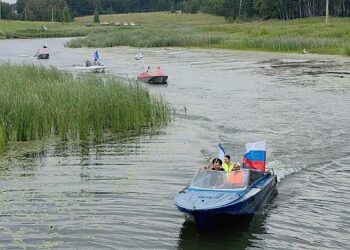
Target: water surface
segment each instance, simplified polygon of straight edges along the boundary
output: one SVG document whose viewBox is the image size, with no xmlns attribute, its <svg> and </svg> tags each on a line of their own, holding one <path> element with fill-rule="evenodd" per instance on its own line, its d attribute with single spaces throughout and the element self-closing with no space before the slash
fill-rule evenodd
<svg viewBox="0 0 350 250">
<path fill-rule="evenodd" d="M 143 49 L 144 61 L 154 67 L 160 65 L 169 73 L 169 84 L 165 86 L 146 85 L 153 94 L 165 96 L 177 112 L 173 122 L 157 134 L 119 140 L 112 139 L 100 144 L 77 147 L 48 141 L 44 151 L 10 160 L 8 165 L 0 171 L 0 248 L 9 249 L 218 249 L 346 249 L 350 230 L 350 148 L 349 144 L 350 138 L 350 60 L 342 57 L 307 55 L 171 48 L 167 49 Z M 274 168 L 279 178 L 278 195 L 251 220 L 220 229 L 216 233 L 198 234 L 193 224 L 186 221 L 173 205 L 174 195 L 190 182 L 197 168 L 207 163 L 208 159 L 216 155 L 219 141 L 223 144 L 234 160 L 241 160 L 245 143 L 266 139 L 268 144 L 268 168 Z M 0 55 L 3 60 L 51 65 L 68 70 L 92 57 L 93 49 L 71 49 L 63 47 L 66 39 L 35 40 L 0 40 Z M 110 74 L 133 78 L 142 68 L 142 64 L 134 59 L 137 49 L 126 47 L 99 49 L 102 62 L 108 66 Z M 47 61 L 37 61 L 30 56 L 46 41 L 49 45 L 52 57 Z"/>
</svg>

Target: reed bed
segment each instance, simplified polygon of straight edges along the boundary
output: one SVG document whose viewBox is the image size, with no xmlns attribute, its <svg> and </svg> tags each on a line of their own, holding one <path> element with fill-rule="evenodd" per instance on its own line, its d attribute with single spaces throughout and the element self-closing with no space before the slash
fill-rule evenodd
<svg viewBox="0 0 350 250">
<path fill-rule="evenodd" d="M 100 15 L 100 21 L 112 23 L 135 22 L 137 26 L 105 26 L 95 25 L 86 28 L 85 23 L 93 22 L 93 16 L 89 16 L 76 18 L 75 22 L 65 24 L 45 22 L 34 22 L 0 21 L 0 38 L 64 37 L 81 37 L 68 42 L 67 47 L 102 47 L 123 46 L 146 47 L 166 47 L 170 46 L 187 47 L 208 47 L 233 49 L 296 52 L 300 53 L 305 49 L 310 52 L 319 53 L 349 55 L 347 47 L 350 39 L 350 18 L 335 18 L 331 17 L 328 25 L 324 24 L 324 17 L 308 18 L 289 20 L 272 20 L 228 23 L 221 17 L 205 14 L 173 14 L 162 12 L 155 13 L 139 13 L 112 15 Z M 47 31 L 42 30 L 42 26 L 47 26 Z"/>
<path fill-rule="evenodd" d="M 301 52 L 305 49 L 310 52 L 315 53 L 338 54 L 348 55 L 345 44 L 350 40 L 350 18 L 330 18 L 330 25 L 325 25 L 323 17 L 298 19 L 285 21 L 281 20 L 274 20 L 227 23 L 222 17 L 218 17 L 202 14 L 177 14 L 155 13 L 134 13 L 136 14 L 108 15 L 101 16 L 101 20 L 109 22 L 122 21 L 134 21 L 140 25 L 139 29 L 129 30 L 114 30 L 108 32 L 105 39 L 93 34 L 88 35 L 87 37 L 72 41 L 67 44 L 70 47 L 106 47 L 124 45 L 139 47 L 164 47 L 169 46 L 192 47 L 210 47 L 232 49 L 273 51 L 282 52 Z M 86 21 L 91 17 L 85 17 L 76 19 L 79 21 Z"/>
<path fill-rule="evenodd" d="M 329 51 L 333 51 L 333 53 L 340 54 L 342 53 L 341 48 L 342 44 L 337 39 L 325 38 L 320 38 L 294 37 L 264 37 L 239 36 L 227 39 L 224 43 L 218 45 L 215 47 L 222 48 L 232 49 L 247 50 L 260 50 L 278 52 L 301 52 L 305 49 L 310 52 L 326 53 Z M 335 51 L 338 47 L 338 53 Z"/>
<path fill-rule="evenodd" d="M 145 127 L 153 128 L 165 125 L 169 122 L 170 108 L 166 101 L 160 97 L 151 96 L 147 89 L 133 82 L 124 82 L 111 76 L 102 79 L 96 76 L 74 76 L 69 73 L 60 71 L 55 68 L 48 68 L 31 65 L 12 65 L 8 63 L 1 63 L 0 70 L 0 150 L 4 150 L 9 141 L 25 141 L 41 139 L 53 133 L 59 135 L 63 141 L 71 138 L 81 140 L 85 140 L 90 137 L 99 138 L 106 132 L 139 135 Z"/>
<path fill-rule="evenodd" d="M 344 54 L 348 56 L 350 56 L 350 43 L 346 43 L 348 44 L 345 44 L 343 50 L 344 48 Z"/>
<path fill-rule="evenodd" d="M 218 35 L 205 33 L 191 34 L 187 32 L 182 32 L 174 33 L 171 31 L 166 30 L 140 29 L 121 29 L 108 32 L 103 35 L 96 33 L 91 33 L 85 38 L 79 38 L 68 41 L 66 46 L 73 48 L 88 47 L 105 47 L 122 46 L 145 47 L 204 47 L 222 43 L 223 37 Z"/>
<path fill-rule="evenodd" d="M 3 36 L 8 39 L 19 38 L 44 38 L 63 37 L 77 37 L 86 36 L 89 32 L 88 30 L 84 29 L 61 29 L 47 30 L 47 31 L 40 29 L 23 29 L 19 30 L 5 32 L 4 31 Z"/>
</svg>

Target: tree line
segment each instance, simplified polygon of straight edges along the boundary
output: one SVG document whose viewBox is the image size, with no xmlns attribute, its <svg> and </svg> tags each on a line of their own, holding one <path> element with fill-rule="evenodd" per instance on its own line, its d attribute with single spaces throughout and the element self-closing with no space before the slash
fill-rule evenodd
<svg viewBox="0 0 350 250">
<path fill-rule="evenodd" d="M 149 1 L 141 0 L 17 0 L 15 5 L 6 3 L 0 1 L 1 9 L 1 19 L 14 19 L 40 21 L 47 21 L 51 20 L 67 22 L 73 20 L 75 16 L 93 15 L 97 11 L 101 14 L 107 14 L 137 12 L 170 11 L 181 10 L 186 13 L 196 13 L 200 11 L 206 13 L 222 16 L 228 19 L 247 19 L 258 18 L 267 19 L 272 18 L 285 19 L 289 19 L 309 17 L 324 16 L 326 7 L 326 0 L 147 0 Z M 350 0 L 329 0 L 329 13 L 333 16 L 350 16 Z"/>
<path fill-rule="evenodd" d="M 274 18 L 281 19 L 289 19 L 324 16 L 326 11 L 326 0 L 188 0 L 181 3 L 182 11 L 187 12 L 194 13 L 200 10 L 200 11 L 216 15 L 223 16 L 229 19 L 234 19 L 238 18 L 243 19 L 261 18 L 266 19 Z M 329 14 L 333 16 L 342 16 L 340 17 L 350 16 L 350 0 L 329 0 Z"/>
</svg>

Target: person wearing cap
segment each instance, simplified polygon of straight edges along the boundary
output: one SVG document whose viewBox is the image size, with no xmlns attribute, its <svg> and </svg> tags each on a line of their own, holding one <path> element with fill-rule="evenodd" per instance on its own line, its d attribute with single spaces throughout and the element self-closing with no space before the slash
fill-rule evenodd
<svg viewBox="0 0 350 250">
<path fill-rule="evenodd" d="M 230 160 L 230 155 L 225 155 L 224 158 L 224 165 L 223 163 L 222 168 L 226 171 L 235 171 L 240 169 L 240 164 L 238 162 L 234 163 L 233 164 Z"/>
</svg>

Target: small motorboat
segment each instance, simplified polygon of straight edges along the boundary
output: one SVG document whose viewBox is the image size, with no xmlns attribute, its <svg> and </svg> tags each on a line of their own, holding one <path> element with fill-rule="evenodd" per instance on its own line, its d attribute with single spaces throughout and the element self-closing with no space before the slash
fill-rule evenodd
<svg viewBox="0 0 350 250">
<path fill-rule="evenodd" d="M 204 169 L 199 169 L 196 174 L 190 185 L 176 195 L 174 202 L 179 210 L 187 215 L 187 217 L 195 222 L 198 230 L 202 231 L 215 226 L 220 216 L 240 216 L 253 215 L 259 208 L 265 204 L 276 190 L 277 178 L 273 173 L 257 171 L 250 169 L 243 169 L 235 171 L 216 171 Z"/>
<path fill-rule="evenodd" d="M 77 66 L 76 65 L 75 69 L 78 70 L 85 72 L 102 73 L 103 73 L 106 71 L 107 67 L 100 62 L 100 57 L 98 51 L 96 50 L 93 55 L 94 57 L 94 58 L 91 62 L 88 58 L 88 60 L 86 60 L 85 65 Z"/>
<path fill-rule="evenodd" d="M 154 73 L 141 72 L 137 77 L 137 79 L 142 81 L 145 82 L 153 84 L 166 84 L 167 82 L 168 77 L 169 76 L 160 74 Z"/>
<path fill-rule="evenodd" d="M 168 76 L 162 71 L 158 71 L 154 73 L 150 73 L 147 71 L 141 72 L 143 73 L 138 74 L 137 79 L 142 81 L 144 82 L 158 84 L 163 84 L 167 83 Z"/>
<path fill-rule="evenodd" d="M 162 84 L 168 83 L 167 82 L 168 76 L 159 66 L 157 67 L 155 72 L 151 72 L 150 66 L 147 67 L 147 70 L 146 68 L 141 51 L 140 51 L 136 54 L 135 59 L 136 60 L 141 60 L 143 64 L 144 70 L 144 71 L 137 75 L 137 79 L 147 83 Z"/>
<path fill-rule="evenodd" d="M 37 59 L 49 59 L 49 52 L 46 46 L 45 46 L 42 48 L 37 49 L 36 54 L 35 52 L 34 57 L 37 57 Z"/>
<path fill-rule="evenodd" d="M 106 71 L 107 67 L 103 65 L 92 65 L 88 66 L 76 66 L 75 69 L 80 71 L 87 72 L 100 73 L 104 73 Z"/>
</svg>

